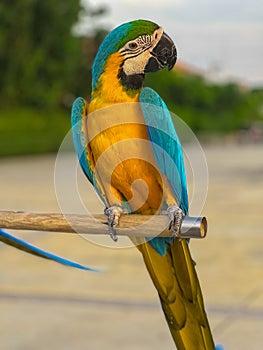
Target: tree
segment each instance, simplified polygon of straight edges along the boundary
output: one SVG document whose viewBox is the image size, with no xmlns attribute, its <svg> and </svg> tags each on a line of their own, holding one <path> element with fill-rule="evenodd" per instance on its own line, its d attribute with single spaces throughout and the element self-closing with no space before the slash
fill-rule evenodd
<svg viewBox="0 0 263 350">
<path fill-rule="evenodd" d="M 81 9 L 88 15 L 99 15 L 98 11 L 93 13 L 90 8 L 82 9 L 77 0 L 13 0 L 11 5 L 10 1 L 2 0 L 0 4 L 0 95 L 2 105 L 29 105 L 43 108 L 56 106 L 64 103 L 68 96 L 75 93 L 76 83 L 84 86 L 85 82 L 80 82 L 85 64 L 82 51 L 84 46 L 83 39 L 72 36 L 72 27 L 77 21 Z"/>
</svg>

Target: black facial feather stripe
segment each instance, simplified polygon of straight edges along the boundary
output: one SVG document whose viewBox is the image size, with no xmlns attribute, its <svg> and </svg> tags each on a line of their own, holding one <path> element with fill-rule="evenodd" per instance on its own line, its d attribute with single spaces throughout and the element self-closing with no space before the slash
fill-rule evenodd
<svg viewBox="0 0 263 350">
<path fill-rule="evenodd" d="M 134 53 L 139 52 L 140 49 L 143 48 L 143 51 L 140 52 L 142 52 L 146 50 L 151 47 L 152 41 L 153 39 L 151 35 L 142 35 L 144 36 L 139 36 L 134 42 L 138 44 L 139 47 L 134 49 L 124 48 L 119 51 L 121 53 L 125 54 L 130 53 Z M 128 44 L 127 42 L 126 46 Z"/>
<path fill-rule="evenodd" d="M 138 74 L 130 75 L 126 75 L 122 68 L 121 68 L 119 72 L 118 77 L 125 88 L 131 90 L 137 90 L 141 88 L 142 87 L 144 78 L 144 74 Z"/>
<path fill-rule="evenodd" d="M 150 44 L 149 46 L 145 47 L 147 46 L 140 47 L 139 50 L 132 50 L 128 49 L 119 51 L 120 53 L 124 55 L 129 54 L 129 57 L 127 58 L 131 58 L 136 57 L 142 53 L 148 50 L 151 46 Z"/>
</svg>

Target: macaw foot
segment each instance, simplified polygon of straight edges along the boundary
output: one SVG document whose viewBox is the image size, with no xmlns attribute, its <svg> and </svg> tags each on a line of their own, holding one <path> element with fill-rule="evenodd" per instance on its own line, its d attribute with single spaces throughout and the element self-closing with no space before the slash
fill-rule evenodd
<svg viewBox="0 0 263 350">
<path fill-rule="evenodd" d="M 117 204 L 105 209 L 104 212 L 107 215 L 108 219 L 108 225 L 110 237 L 116 242 L 118 239 L 115 227 L 118 225 L 120 217 L 122 214 L 126 213 L 126 210 L 121 207 L 121 206 Z"/>
<path fill-rule="evenodd" d="M 177 206 L 173 204 L 169 206 L 168 207 L 166 212 L 171 221 L 170 220 L 169 228 L 174 234 L 175 237 L 179 237 L 180 235 L 181 227 L 184 216 L 184 214 L 182 210 Z"/>
</svg>

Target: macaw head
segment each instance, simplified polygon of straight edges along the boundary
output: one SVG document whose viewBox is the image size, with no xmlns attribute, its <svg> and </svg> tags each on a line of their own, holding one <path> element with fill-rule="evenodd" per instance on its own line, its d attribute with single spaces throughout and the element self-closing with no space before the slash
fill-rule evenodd
<svg viewBox="0 0 263 350">
<path fill-rule="evenodd" d="M 106 64 L 111 56 L 117 57 L 116 62 L 118 65 L 118 78 L 124 87 L 134 89 L 141 87 L 144 78 L 144 74 L 150 72 L 154 72 L 164 68 L 172 69 L 177 59 L 177 53 L 175 45 L 169 36 L 156 24 L 150 21 L 144 20 L 135 20 L 121 25 L 109 33 L 104 40 L 99 49 L 93 65 L 92 72 L 93 79 L 92 84 L 93 91 L 96 86 L 102 73 L 104 72 Z"/>
</svg>

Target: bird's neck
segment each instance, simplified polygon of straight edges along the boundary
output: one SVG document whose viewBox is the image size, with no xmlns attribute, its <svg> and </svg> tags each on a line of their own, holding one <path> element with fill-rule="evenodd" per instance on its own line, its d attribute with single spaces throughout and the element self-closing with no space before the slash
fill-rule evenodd
<svg viewBox="0 0 263 350">
<path fill-rule="evenodd" d="M 89 112 L 117 103 L 134 102 L 139 101 L 139 95 L 141 91 L 143 83 L 144 78 L 144 74 L 137 75 L 127 76 L 120 67 L 122 67 L 122 63 L 123 59 L 119 53 L 113 53 L 108 59 L 104 67 L 104 71 L 101 75 L 95 88 L 92 93 L 92 99 L 89 108 Z"/>
</svg>

